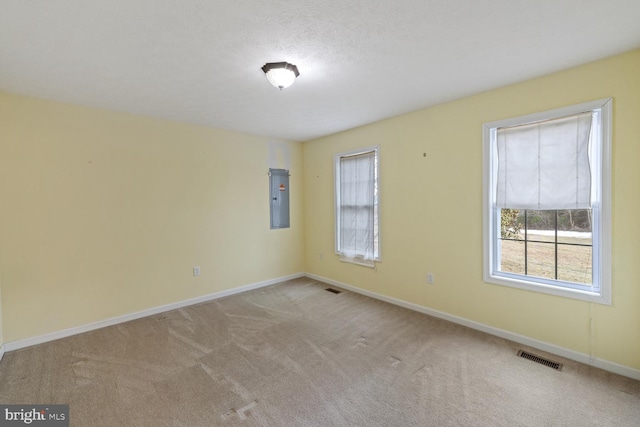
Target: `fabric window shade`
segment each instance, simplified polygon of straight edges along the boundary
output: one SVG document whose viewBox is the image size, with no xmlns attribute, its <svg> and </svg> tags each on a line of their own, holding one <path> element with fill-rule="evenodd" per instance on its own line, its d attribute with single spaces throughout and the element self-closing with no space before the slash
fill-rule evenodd
<svg viewBox="0 0 640 427">
<path fill-rule="evenodd" d="M 339 250 L 341 258 L 346 261 L 362 263 L 368 265 L 373 265 L 375 255 L 374 250 L 374 218 L 375 212 L 374 208 L 375 186 L 375 151 L 340 158 L 340 209 Z"/>
<path fill-rule="evenodd" d="M 542 210 L 590 208 L 591 203 L 591 178 L 589 154 L 589 144 L 591 132 L 592 112 L 562 118 L 519 126 L 497 129 L 497 140 L 498 162 L 496 203 L 499 208 Z"/>
</svg>

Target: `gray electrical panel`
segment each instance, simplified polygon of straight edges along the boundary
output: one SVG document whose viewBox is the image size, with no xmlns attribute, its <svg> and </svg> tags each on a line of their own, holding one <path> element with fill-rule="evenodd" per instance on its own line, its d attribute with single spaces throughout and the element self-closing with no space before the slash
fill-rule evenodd
<svg viewBox="0 0 640 427">
<path fill-rule="evenodd" d="M 290 228 L 289 200 L 289 171 L 284 169 L 269 169 L 270 185 L 270 209 L 271 229 Z"/>
</svg>

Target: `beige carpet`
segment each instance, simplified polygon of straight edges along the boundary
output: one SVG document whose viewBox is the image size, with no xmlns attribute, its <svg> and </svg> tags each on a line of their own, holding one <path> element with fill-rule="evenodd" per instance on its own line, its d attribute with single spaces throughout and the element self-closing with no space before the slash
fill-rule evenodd
<svg viewBox="0 0 640 427">
<path fill-rule="evenodd" d="M 640 382 L 552 356 L 565 365 L 561 372 L 516 356 L 520 345 L 350 292 L 335 294 L 323 290 L 329 286 L 304 278 L 9 353 L 0 361 L 0 403 L 23 403 L 70 404 L 71 426 L 516 426 L 640 426 Z"/>
</svg>

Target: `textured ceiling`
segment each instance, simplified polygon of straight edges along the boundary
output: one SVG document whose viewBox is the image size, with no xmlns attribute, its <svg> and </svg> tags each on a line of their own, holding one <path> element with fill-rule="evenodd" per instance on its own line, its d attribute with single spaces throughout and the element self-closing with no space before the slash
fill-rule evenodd
<svg viewBox="0 0 640 427">
<path fill-rule="evenodd" d="M 247 132 L 280 139 L 307 140 L 562 69 L 640 47 L 640 0 L 232 0 L 0 0 L 0 90 L 67 102 Z M 293 86 L 281 92 L 269 85 L 260 68 L 265 62 L 288 61 L 297 65 L 301 74 Z"/>
</svg>

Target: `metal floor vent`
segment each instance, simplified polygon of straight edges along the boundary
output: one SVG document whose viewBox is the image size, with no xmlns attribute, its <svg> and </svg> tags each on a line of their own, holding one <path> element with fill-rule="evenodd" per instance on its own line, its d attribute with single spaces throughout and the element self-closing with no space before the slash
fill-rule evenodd
<svg viewBox="0 0 640 427">
<path fill-rule="evenodd" d="M 332 293 L 336 294 L 340 294 L 342 291 L 331 288 L 326 288 L 325 290 Z"/>
<path fill-rule="evenodd" d="M 535 362 L 552 368 L 556 370 L 560 371 L 562 367 L 562 364 L 527 352 L 520 349 L 517 354 L 519 356 Z"/>
</svg>

